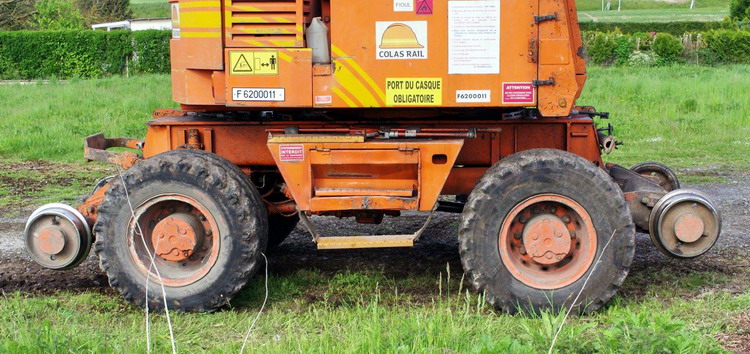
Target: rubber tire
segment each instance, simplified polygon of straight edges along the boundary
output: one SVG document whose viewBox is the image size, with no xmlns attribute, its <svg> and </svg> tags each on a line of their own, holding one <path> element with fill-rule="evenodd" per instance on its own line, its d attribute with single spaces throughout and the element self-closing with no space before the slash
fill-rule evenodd
<svg viewBox="0 0 750 354">
<path fill-rule="evenodd" d="M 299 221 L 299 216 L 295 215 L 296 216 L 287 217 L 276 214 L 269 214 L 268 223 L 269 228 L 268 235 L 268 248 L 269 250 L 274 248 L 281 244 L 295 229 Z"/>
<path fill-rule="evenodd" d="M 495 308 L 511 314 L 520 311 L 536 313 L 546 309 L 557 311 L 569 308 L 577 294 L 581 291 L 581 297 L 573 309 L 573 313 L 588 313 L 596 310 L 612 298 L 626 277 L 633 259 L 635 246 L 635 229 L 628 206 L 620 189 L 604 171 L 582 157 L 564 151 L 549 149 L 535 149 L 517 153 L 505 158 L 486 171 L 470 195 L 461 218 L 459 230 L 459 248 L 463 266 L 471 285 L 486 296 L 486 300 Z M 554 290 L 544 290 L 531 287 L 516 279 L 505 267 L 499 252 L 499 233 L 505 217 L 514 207 L 528 198 L 543 193 L 559 194 L 575 200 L 590 214 L 597 234 L 597 251 L 593 264 L 601 257 L 600 265 L 590 267 L 583 276 L 571 284 Z M 590 278 L 582 292 L 583 284 L 590 274 Z M 614 231 L 610 244 L 604 248 Z"/>
<path fill-rule="evenodd" d="M 630 170 L 639 174 L 642 171 L 652 171 L 660 173 L 666 177 L 672 184 L 673 188 L 669 189 L 665 188 L 666 191 L 669 192 L 673 190 L 680 189 L 680 183 L 678 178 L 674 171 L 666 165 L 662 163 L 654 161 L 646 161 L 633 165 Z"/>
<path fill-rule="evenodd" d="M 221 238 L 219 255 L 211 270 L 202 278 L 194 283 L 179 287 L 164 286 L 169 309 L 185 312 L 207 312 L 214 311 L 227 304 L 260 268 L 261 253 L 266 250 L 268 229 L 266 210 L 256 189 L 249 184 L 241 170 L 230 162 L 216 155 L 197 150 L 177 150 L 167 152 L 139 162 L 115 180 L 102 203 L 94 230 L 97 236 L 95 250 L 100 260 L 100 267 L 107 274 L 111 287 L 121 292 L 127 301 L 137 306 L 145 307 L 145 275 L 138 270 L 131 257 L 127 245 L 127 228 L 131 215 L 123 179 L 127 187 L 127 193 L 134 208 L 157 194 L 174 192 L 183 194 L 195 199 L 211 212 L 217 220 Z M 148 304 L 150 310 L 163 311 L 164 307 L 160 285 L 153 279 L 149 284 Z"/>
<path fill-rule="evenodd" d="M 267 213 L 268 217 L 268 226 L 267 249 L 270 250 L 282 243 L 291 233 L 295 228 L 299 220 L 299 216 L 285 217 L 280 215 Z M 212 153 L 205 153 L 206 158 L 219 162 L 226 161 L 223 157 Z M 250 179 L 243 173 L 246 178 L 244 179 L 247 183 L 249 188 L 256 188 Z"/>
</svg>

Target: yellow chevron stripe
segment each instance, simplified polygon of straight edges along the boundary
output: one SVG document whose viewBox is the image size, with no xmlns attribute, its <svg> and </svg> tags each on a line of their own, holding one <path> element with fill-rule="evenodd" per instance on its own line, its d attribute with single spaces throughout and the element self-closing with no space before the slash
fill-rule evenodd
<svg viewBox="0 0 750 354">
<path fill-rule="evenodd" d="M 366 86 L 360 81 L 357 78 L 347 67 L 341 66 L 334 74 L 338 83 L 365 107 L 380 107 L 381 105 Z"/>
<path fill-rule="evenodd" d="M 354 70 L 370 85 L 377 94 L 382 101 L 385 102 L 385 94 L 381 89 L 369 75 L 357 64 L 355 60 L 351 59 L 344 59 L 347 64 L 351 65 Z M 332 45 L 332 50 L 336 56 L 347 57 L 348 55 L 335 45 Z"/>
<path fill-rule="evenodd" d="M 184 12 L 180 11 L 180 23 L 182 27 L 197 28 L 217 28 L 221 27 L 221 16 L 219 12 L 202 11 L 190 12 Z"/>
<path fill-rule="evenodd" d="M 332 88 L 333 93 L 337 95 L 340 98 L 350 107 L 357 107 L 357 105 L 343 92 L 339 89 L 339 88 L 336 87 Z"/>
</svg>

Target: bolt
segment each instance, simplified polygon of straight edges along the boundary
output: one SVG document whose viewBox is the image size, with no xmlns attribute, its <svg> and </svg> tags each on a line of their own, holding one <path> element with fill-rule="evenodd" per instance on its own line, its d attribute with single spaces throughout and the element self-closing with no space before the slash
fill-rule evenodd
<svg viewBox="0 0 750 354">
<path fill-rule="evenodd" d="M 206 246 L 204 246 L 200 249 L 203 251 L 207 251 L 208 249 L 208 247 Z"/>
<path fill-rule="evenodd" d="M 562 233 L 560 232 L 559 232 L 555 235 L 559 238 L 562 237 Z"/>
<path fill-rule="evenodd" d="M 162 239 L 166 236 L 163 234 L 159 234 L 159 238 Z"/>
<path fill-rule="evenodd" d="M 522 237 L 522 233 L 519 231 L 514 233 L 514 238 L 519 239 L 523 238 Z"/>
<path fill-rule="evenodd" d="M 557 208 L 553 206 L 549 208 L 550 213 L 555 213 L 557 209 L 555 209 Z"/>
<path fill-rule="evenodd" d="M 576 236 L 576 232 L 574 231 L 570 231 L 570 234 L 571 238 L 575 238 Z"/>
<path fill-rule="evenodd" d="M 180 232 L 182 235 L 186 235 L 187 234 L 187 230 L 183 229 L 181 229 Z"/>
<path fill-rule="evenodd" d="M 570 218 L 568 215 L 563 215 L 565 216 L 561 216 L 563 217 L 561 218 L 564 223 L 569 223 L 571 219 Z"/>
<path fill-rule="evenodd" d="M 201 214 L 199 217 L 200 220 L 202 221 L 206 221 L 206 217 L 205 216 Z"/>
<path fill-rule="evenodd" d="M 533 240 L 538 240 L 539 236 L 538 234 L 533 234 L 532 237 Z"/>
<path fill-rule="evenodd" d="M 526 248 L 522 246 L 519 250 L 522 255 L 526 255 L 527 253 L 525 249 Z"/>
<path fill-rule="evenodd" d="M 520 216 L 518 220 L 519 222 L 523 224 L 524 222 L 525 224 L 527 220 L 526 217 L 522 216 Z"/>
<path fill-rule="evenodd" d="M 535 214 L 539 214 L 541 211 L 542 210 L 538 207 L 534 207 L 532 211 Z"/>
<path fill-rule="evenodd" d="M 89 206 L 87 209 L 88 214 L 94 214 L 94 213 L 96 209 L 94 206 Z"/>
<path fill-rule="evenodd" d="M 51 255 L 50 258 L 50 260 L 54 261 L 55 259 L 56 261 L 56 256 L 55 255 Z"/>
<path fill-rule="evenodd" d="M 212 234 L 212 230 L 208 229 L 210 230 L 207 230 L 205 231 L 205 235 L 210 237 Z"/>
<path fill-rule="evenodd" d="M 60 217 L 58 216 L 54 216 L 52 220 L 52 223 L 56 225 L 59 224 Z"/>
<path fill-rule="evenodd" d="M 559 255 L 557 255 L 556 258 L 558 260 L 562 260 L 563 258 L 563 256 Z"/>
</svg>

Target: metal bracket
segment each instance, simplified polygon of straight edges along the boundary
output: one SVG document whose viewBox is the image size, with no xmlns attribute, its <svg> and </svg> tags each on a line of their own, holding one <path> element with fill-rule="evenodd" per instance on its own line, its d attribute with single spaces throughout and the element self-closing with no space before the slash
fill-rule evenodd
<svg viewBox="0 0 750 354">
<path fill-rule="evenodd" d="M 85 139 L 84 154 L 84 158 L 88 161 L 95 161 L 106 162 L 119 165 L 126 169 L 138 162 L 141 158 L 137 153 L 127 151 L 118 153 L 111 152 L 106 150 L 113 147 L 119 147 L 142 150 L 144 145 L 143 141 L 137 139 L 125 138 L 106 138 L 101 132 L 90 136 Z"/>
<path fill-rule="evenodd" d="M 547 85 L 554 85 L 555 83 L 555 79 L 552 77 L 546 80 L 532 80 L 532 85 L 535 87 Z"/>
<path fill-rule="evenodd" d="M 558 16 L 557 13 L 555 13 L 550 15 L 534 16 L 534 22 L 535 24 L 539 24 L 541 22 L 551 20 L 558 20 Z"/>
<path fill-rule="evenodd" d="M 323 237 L 319 235 L 314 225 L 303 211 L 299 211 L 300 220 L 313 237 L 313 241 L 318 245 L 318 249 L 346 249 L 369 248 L 396 247 L 411 247 L 421 236 L 431 221 L 438 206 L 437 202 L 422 227 L 413 234 L 391 235 L 363 236 L 333 236 Z"/>
</svg>

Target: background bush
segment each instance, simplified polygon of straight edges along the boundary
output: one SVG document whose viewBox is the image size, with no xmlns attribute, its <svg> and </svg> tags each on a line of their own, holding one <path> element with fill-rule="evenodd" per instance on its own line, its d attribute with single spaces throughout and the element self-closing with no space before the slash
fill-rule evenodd
<svg viewBox="0 0 750 354">
<path fill-rule="evenodd" d="M 737 31 L 721 30 L 709 32 L 705 36 L 706 45 L 708 49 L 715 53 L 717 60 L 721 62 L 732 63 L 746 63 L 750 62 L 750 32 L 746 31 Z"/>
<path fill-rule="evenodd" d="M 741 20 L 750 19 L 750 0 L 732 0 L 730 7 L 730 18 L 737 20 Z"/>
<path fill-rule="evenodd" d="M 83 78 L 95 78 L 114 75 L 125 74 L 127 64 L 135 73 L 169 73 L 169 31 L 146 31 L 142 32 L 116 31 L 88 31 L 16 31 L 0 32 L 0 79 L 44 79 L 54 77 L 63 79 L 76 77 Z"/>
<path fill-rule="evenodd" d="M 617 23 L 615 22 L 588 22 L 580 23 L 580 27 L 582 31 L 612 32 L 618 31 L 624 34 L 632 34 L 640 32 L 645 33 L 655 32 L 658 33 L 668 33 L 679 36 L 685 33 L 698 32 L 705 32 L 718 29 L 730 29 L 735 26 L 730 22 L 701 22 L 682 21 L 678 22 L 652 22 L 648 23 L 632 22 Z M 737 1 L 750 1 L 750 0 L 734 0 Z"/>
<path fill-rule="evenodd" d="M 678 62 L 684 49 L 680 39 L 675 36 L 668 33 L 659 33 L 654 38 L 651 47 L 654 52 L 658 57 L 657 61 L 663 64 L 668 64 Z"/>
</svg>

